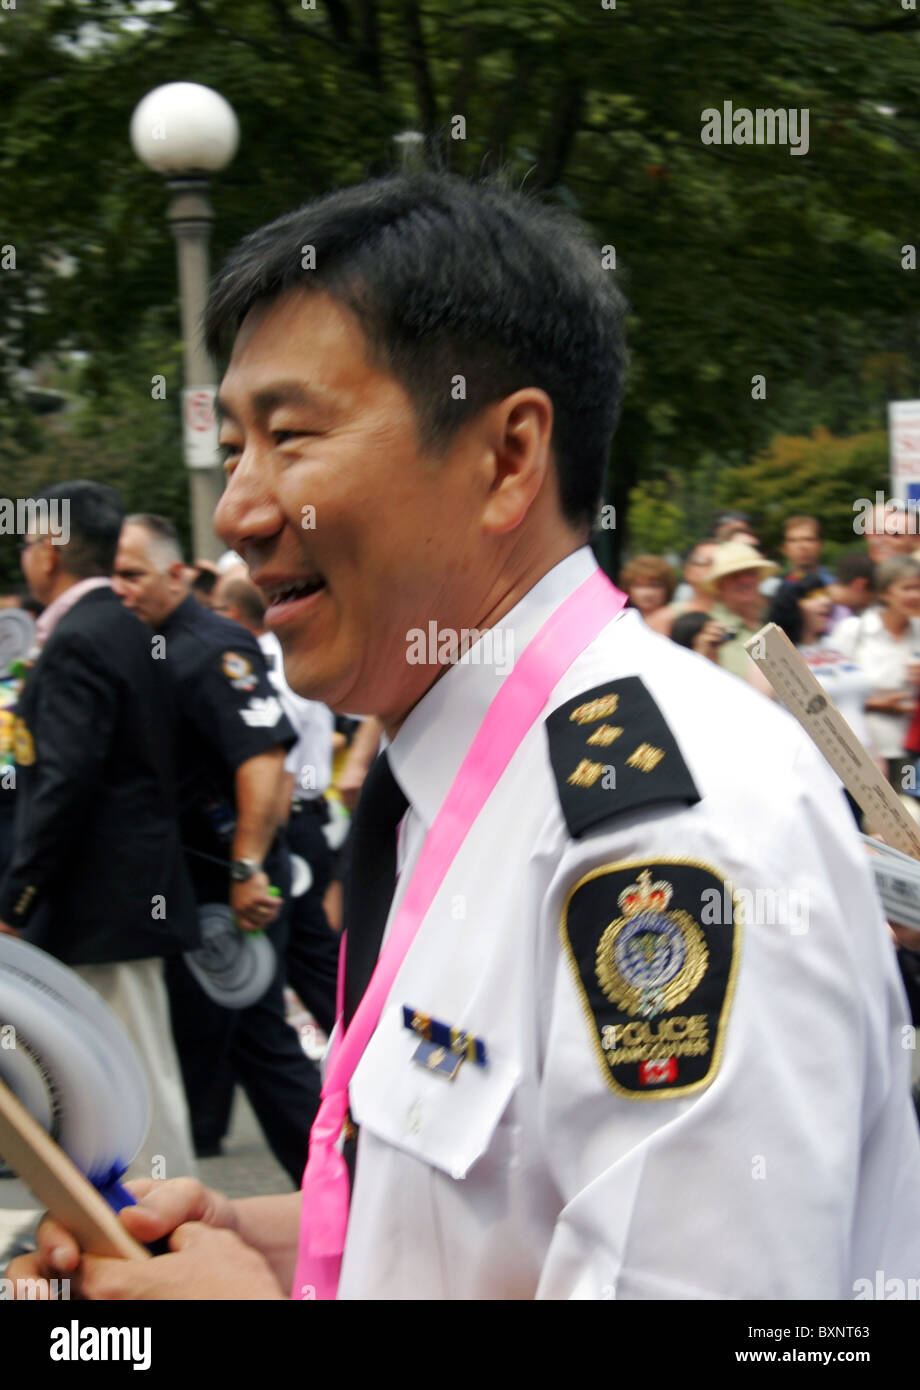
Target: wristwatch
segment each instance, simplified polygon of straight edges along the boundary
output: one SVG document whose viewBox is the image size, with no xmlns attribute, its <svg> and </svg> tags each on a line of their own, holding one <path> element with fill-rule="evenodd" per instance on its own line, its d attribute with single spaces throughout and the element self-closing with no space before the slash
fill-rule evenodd
<svg viewBox="0 0 920 1390">
<path fill-rule="evenodd" d="M 230 879 L 235 882 L 246 882 L 256 874 L 263 871 L 263 865 L 258 861 L 246 859 L 237 859 L 232 861 L 230 871 Z"/>
</svg>

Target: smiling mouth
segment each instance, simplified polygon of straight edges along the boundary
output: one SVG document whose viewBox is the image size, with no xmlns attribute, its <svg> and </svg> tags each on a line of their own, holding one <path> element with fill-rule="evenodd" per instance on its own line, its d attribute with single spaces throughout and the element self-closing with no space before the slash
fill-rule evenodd
<svg viewBox="0 0 920 1390">
<path fill-rule="evenodd" d="M 316 575 L 299 582 L 285 586 L 278 585 L 267 588 L 264 591 L 271 607 L 294 602 L 313 595 L 326 587 L 326 582 L 321 576 Z"/>
</svg>

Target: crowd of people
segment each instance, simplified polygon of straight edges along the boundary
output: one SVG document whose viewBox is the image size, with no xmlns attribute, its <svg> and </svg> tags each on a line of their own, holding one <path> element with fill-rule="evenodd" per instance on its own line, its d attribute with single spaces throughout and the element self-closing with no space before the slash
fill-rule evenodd
<svg viewBox="0 0 920 1390">
<path fill-rule="evenodd" d="M 37 941 L 80 971 L 124 1020 L 146 1060 L 155 1103 L 150 1136 L 132 1171 L 177 1176 L 196 1172 L 195 1158 L 220 1154 L 237 1084 L 244 1089 L 280 1164 L 298 1186 L 319 1094 L 317 1059 L 333 1024 L 341 903 L 338 859 L 348 817 L 379 744 L 378 721 L 343 718 L 290 690 L 277 637 L 264 626 L 265 600 L 238 555 L 186 565 L 175 528 L 164 517 L 123 516 L 113 490 L 82 482 L 49 490 L 70 503 L 73 538 L 63 547 L 33 534 L 20 547 L 28 588 L 1 601 L 37 619 L 34 650 L 0 675 L 0 759 L 21 772 L 0 788 L 0 923 Z M 780 625 L 896 788 L 913 793 L 920 740 L 920 543 L 896 510 L 879 508 L 864 551 L 846 553 L 832 574 L 823 564 L 821 520 L 798 514 L 785 520 L 781 563 L 765 557 L 749 518 L 740 511 L 716 514 L 711 534 L 685 553 L 682 581 L 666 558 L 638 553 L 621 569 L 620 584 L 648 626 L 776 698 L 743 644 L 767 621 Z M 272 985 L 257 1002 L 240 1009 L 210 999 L 186 961 L 199 939 L 195 913 L 215 902 L 229 905 L 243 927 L 267 931 L 279 962 Z M 125 824 L 140 843 L 174 806 L 174 832 L 167 836 L 149 896 L 163 889 L 169 912 L 153 925 L 146 902 L 120 922 L 117 934 L 93 940 L 88 926 L 96 902 L 114 902 L 134 871 L 121 840 Z M 36 736 L 63 761 L 53 802 L 23 809 L 14 833 L 17 792 L 29 802 L 28 774 Z M 71 635 L 81 620 L 99 655 L 98 687 L 82 709 L 71 694 L 87 677 Z M 56 631 L 42 669 L 50 689 L 28 724 L 17 710 L 25 676 Z M 99 862 L 74 865 L 66 847 L 77 813 L 93 821 Z M 129 717 L 142 725 L 116 758 L 106 743 Z M 163 641 L 163 663 L 149 662 L 140 626 L 125 609 Z M 138 797 L 143 742 L 161 766 Z M 908 991 L 916 995 L 914 953 L 901 950 Z M 131 647 L 144 663 L 125 673 L 125 654 Z M 86 757 L 85 727 L 95 730 L 91 758 Z"/>
<path fill-rule="evenodd" d="M 822 528 L 820 518 L 797 514 L 784 521 L 781 563 L 765 557 L 750 518 L 740 511 L 716 514 L 711 535 L 685 554 L 682 584 L 668 560 L 648 553 L 635 556 L 624 567 L 619 581 L 648 626 L 751 684 L 774 701 L 774 689 L 743 645 L 767 622 L 781 627 L 915 818 L 920 819 L 920 534 L 898 503 L 878 503 L 861 547 L 844 552 L 833 573 L 822 562 Z M 892 928 L 914 1023 L 920 1023 L 920 934 L 896 924 Z M 854 799 L 846 794 L 858 826 L 871 831 Z M 914 1087 L 914 1101 L 920 1113 L 920 1087 Z"/>
<path fill-rule="evenodd" d="M 125 516 L 113 489 L 81 480 L 49 490 L 69 507 L 70 539 L 61 545 L 37 531 L 19 547 L 28 592 L 8 595 L 4 604 L 36 618 L 32 648 L 0 674 L 0 825 L 0 930 L 22 935 L 76 969 L 122 1019 L 144 1060 L 153 1099 L 153 1122 L 131 1176 L 177 1177 L 196 1173 L 196 1158 L 219 1154 L 228 1130 L 236 1085 L 243 1087 L 273 1152 L 295 1188 L 300 1184 L 320 1088 L 317 1060 L 333 1025 L 341 909 L 338 856 L 347 818 L 366 769 L 367 733 L 348 757 L 358 720 L 337 719 L 325 705 L 296 696 L 285 680 L 280 643 L 264 626 L 265 601 L 237 556 L 186 566 L 172 523 L 154 515 Z M 212 996 L 193 967 L 203 919 L 218 904 L 230 909 L 241 927 L 268 935 L 277 966 L 270 984 L 251 1004 Z M 333 789 L 334 760 L 343 791 Z"/>
<path fill-rule="evenodd" d="M 619 581 L 649 626 L 755 686 L 772 699 L 776 694 L 743 645 L 766 623 L 775 623 L 785 632 L 896 789 L 911 795 L 917 790 L 916 765 L 920 749 L 920 536 L 903 509 L 892 503 L 877 506 L 863 546 L 844 552 L 833 573 L 822 562 L 822 525 L 818 517 L 794 514 L 784 521 L 781 562 L 765 557 L 750 518 L 739 511 L 716 514 L 711 536 L 694 545 L 685 555 L 682 584 L 670 562 L 656 555 L 636 555 L 623 568 Z"/>
<path fill-rule="evenodd" d="M 589 543 L 619 412 L 625 364 L 624 302 L 586 234 L 568 215 L 506 186 L 410 171 L 325 195 L 248 235 L 215 278 L 204 317 L 207 348 L 226 363 L 219 395 L 226 477 L 214 531 L 250 568 L 192 577 L 163 518 L 123 515 L 109 488 L 72 483 L 69 543 L 29 533 L 22 556 L 43 646 L 13 713 L 17 815 L 0 901 L 0 927 L 47 946 L 140 1020 L 172 1015 L 181 1077 L 204 1143 L 219 1144 L 232 1086 L 243 1083 L 292 1182 L 303 1160 L 318 1085 L 284 1017 L 284 977 L 320 958 L 316 988 L 331 1008 L 328 937 L 295 921 L 287 843 L 315 844 L 332 736 L 328 712 L 300 727 L 260 613 L 283 645 L 285 679 L 311 701 L 372 716 L 352 739 L 366 773 L 342 865 L 342 959 L 334 1033 L 302 1189 L 233 1200 L 175 1175 L 178 1145 L 117 1219 L 139 1241 L 169 1240 L 170 1255 L 138 1262 L 98 1255 L 53 1212 L 7 1278 L 70 1276 L 84 1299 L 853 1299 L 880 1277 L 914 1280 L 920 1248 L 920 1138 L 910 1096 L 912 1030 L 866 848 L 831 770 L 797 723 L 752 687 L 745 642 L 773 610 L 805 653 L 890 735 L 876 751 L 892 777 L 911 742 L 913 538 L 883 517 L 857 567 L 822 573 L 818 523 L 789 518 L 782 577 L 743 515 L 720 516 L 687 557 L 685 590 L 660 558 L 634 557 L 621 576 L 634 610 L 599 568 Z M 267 997 L 226 1019 L 191 965 L 202 908 L 272 939 L 278 968 Z M 513 664 L 441 658 L 440 638 L 478 631 L 515 646 Z M 436 634 L 428 661 L 408 659 L 410 634 Z M 162 1026 L 158 1050 L 147 1065 L 167 1077 Z M 295 247 L 319 252 L 307 276 Z"/>
</svg>

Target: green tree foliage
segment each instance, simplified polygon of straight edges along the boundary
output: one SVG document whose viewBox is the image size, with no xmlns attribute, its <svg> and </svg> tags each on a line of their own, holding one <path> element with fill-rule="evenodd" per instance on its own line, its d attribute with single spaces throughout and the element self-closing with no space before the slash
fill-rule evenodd
<svg viewBox="0 0 920 1390">
<path fill-rule="evenodd" d="M 853 527 L 855 502 L 861 498 L 874 499 L 877 488 L 885 492 L 888 482 L 888 439 L 885 431 L 871 431 L 847 438 L 838 438 L 821 427 L 808 436 L 778 436 L 748 466 L 725 469 L 718 480 L 717 499 L 721 505 L 740 508 L 755 517 L 759 539 L 768 550 L 777 551 L 782 541 L 784 518 L 796 514 L 815 515 L 822 520 L 825 538 L 832 550 L 854 545 L 857 540 Z"/>
<path fill-rule="evenodd" d="M 680 480 L 673 475 L 666 480 L 651 480 L 632 489 L 629 498 L 630 534 L 630 547 L 633 554 L 648 553 L 661 555 L 680 554 L 687 545 L 687 515 L 678 500 Z"/>
<path fill-rule="evenodd" d="M 7 192 L 0 244 L 15 245 L 17 268 L 0 271 L 4 332 L 0 364 L 0 438 L 34 448 L 15 388 L 15 369 L 69 348 L 90 353 L 90 372 L 79 388 L 97 398 L 117 390 L 144 392 L 158 357 L 177 336 L 173 250 L 164 224 L 165 190 L 134 157 L 126 136 L 132 108 L 155 84 L 182 79 L 212 84 L 232 101 L 241 121 L 241 153 L 214 183 L 216 256 L 255 226 L 308 197 L 393 165 L 392 136 L 409 126 L 426 132 L 429 160 L 471 175 L 504 167 L 507 178 L 569 204 L 591 223 L 599 245 L 614 249 L 617 272 L 631 303 L 631 370 L 609 485 L 623 535 L 632 488 L 674 474 L 684 481 L 689 519 L 712 500 L 712 459 L 751 458 L 777 433 L 807 434 L 817 425 L 842 435 L 883 426 L 886 396 L 920 394 L 915 355 L 917 272 L 902 268 L 902 246 L 918 240 L 914 213 L 920 106 L 917 97 L 918 16 L 885 0 L 762 0 L 758 3 L 619 0 L 614 10 L 594 0 L 532 0 L 458 7 L 445 0 L 233 0 L 18 0 L 17 9 L 0 11 L 6 114 L 0 136 L 0 181 Z M 702 145 L 701 114 L 725 101 L 752 108 L 808 109 L 809 153 L 793 157 L 787 145 Z M 146 405 L 115 428 L 126 456 L 136 447 Z M 144 357 L 141 329 L 154 309 L 163 335 L 155 352 Z M 766 399 L 752 397 L 753 376 L 765 377 Z"/>
</svg>

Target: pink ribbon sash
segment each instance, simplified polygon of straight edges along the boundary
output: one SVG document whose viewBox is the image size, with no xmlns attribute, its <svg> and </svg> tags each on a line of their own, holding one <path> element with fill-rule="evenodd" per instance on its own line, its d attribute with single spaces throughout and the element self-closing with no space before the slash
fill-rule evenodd
<svg viewBox="0 0 920 1390">
<path fill-rule="evenodd" d="M 303 1179 L 299 1247 L 292 1299 L 335 1299 L 348 1221 L 349 1189 L 347 1169 L 339 1144 L 348 1105 L 348 1085 L 380 1018 L 385 1001 L 418 930 L 460 846 L 528 730 L 539 717 L 554 687 L 576 658 L 624 606 L 626 598 L 598 568 L 551 614 L 521 655 L 494 698 L 430 830 L 368 986 L 346 1033 L 342 1032 L 342 990 L 345 943 L 341 946 L 336 1033 L 321 1094 L 321 1104 L 311 1130 L 309 1155 Z"/>
</svg>

